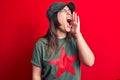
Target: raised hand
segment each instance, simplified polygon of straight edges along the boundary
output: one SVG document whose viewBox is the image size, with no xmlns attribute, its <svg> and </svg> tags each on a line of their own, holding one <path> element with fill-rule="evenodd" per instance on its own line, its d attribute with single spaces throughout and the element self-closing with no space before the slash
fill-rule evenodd
<svg viewBox="0 0 120 80">
<path fill-rule="evenodd" d="M 80 33 L 80 21 L 79 17 L 76 12 L 73 12 L 72 17 L 72 30 L 71 31 L 75 38 L 77 38 Z"/>
</svg>

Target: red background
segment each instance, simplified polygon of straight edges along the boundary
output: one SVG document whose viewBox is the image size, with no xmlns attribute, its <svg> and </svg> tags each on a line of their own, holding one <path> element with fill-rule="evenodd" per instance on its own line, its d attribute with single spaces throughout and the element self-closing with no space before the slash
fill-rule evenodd
<svg viewBox="0 0 120 80">
<path fill-rule="evenodd" d="M 50 4 L 56 0 L 47 0 L 43 1 L 39 0 L 0 0 L 0 80 L 32 80 L 32 69 L 30 61 L 31 60 L 33 48 L 36 40 L 45 34 L 48 28 L 48 21 L 46 17 L 46 11 Z M 120 1 L 118 0 L 74 0 L 75 3 L 77 8 L 76 13 L 77 11 L 80 16 L 81 22 L 81 31 L 85 39 L 90 47 L 93 51 L 95 56 L 95 62 L 94 66 L 90 67 L 85 67 L 87 66 L 82 65 L 82 80 L 120 80 L 120 62 L 119 64 L 120 58 L 120 35 L 119 37 L 120 31 Z M 62 1 L 66 2 L 69 0 L 63 0 Z"/>
</svg>

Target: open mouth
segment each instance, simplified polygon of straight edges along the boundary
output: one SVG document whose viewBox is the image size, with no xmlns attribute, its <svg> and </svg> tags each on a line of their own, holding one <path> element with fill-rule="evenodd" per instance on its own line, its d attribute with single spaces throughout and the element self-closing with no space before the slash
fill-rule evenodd
<svg viewBox="0 0 120 80">
<path fill-rule="evenodd" d="M 72 25 L 72 20 L 71 19 L 67 19 L 68 24 L 71 25 Z"/>
</svg>

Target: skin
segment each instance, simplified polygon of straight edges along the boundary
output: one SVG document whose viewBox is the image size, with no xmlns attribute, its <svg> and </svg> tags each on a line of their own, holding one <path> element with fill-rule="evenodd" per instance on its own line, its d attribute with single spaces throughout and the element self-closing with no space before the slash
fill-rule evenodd
<svg viewBox="0 0 120 80">
<path fill-rule="evenodd" d="M 66 6 L 60 11 L 59 11 L 57 15 L 58 21 L 61 25 L 60 27 L 59 25 L 59 29 L 58 27 L 57 32 L 58 38 L 65 38 L 66 37 L 66 33 L 71 31 L 72 27 L 72 25 L 69 25 L 67 21 L 67 19 L 72 19 L 72 15 L 70 9 Z M 62 17 L 61 18 L 61 16 L 62 16 Z"/>
<path fill-rule="evenodd" d="M 66 37 L 66 33 L 68 32 L 72 32 L 72 33 L 74 36 L 76 40 L 77 46 L 78 48 L 80 61 L 85 65 L 88 66 L 92 66 L 94 63 L 94 57 L 93 53 L 87 44 L 82 35 L 80 31 L 80 21 L 79 17 L 76 12 L 72 12 L 74 13 L 72 15 L 68 7 L 66 5 L 62 10 L 58 12 L 57 16 L 58 20 L 61 25 L 57 30 L 58 39 L 64 38 Z M 40 77 L 42 69 L 39 67 L 33 65 L 33 80 L 41 80 L 41 75 Z M 70 25 L 68 24 L 67 19 L 72 19 L 72 24 Z"/>
</svg>

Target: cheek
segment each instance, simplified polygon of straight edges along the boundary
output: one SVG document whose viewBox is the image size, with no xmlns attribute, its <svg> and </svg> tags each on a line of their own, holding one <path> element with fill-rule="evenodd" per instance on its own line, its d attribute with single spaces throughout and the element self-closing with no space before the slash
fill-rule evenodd
<svg viewBox="0 0 120 80">
<path fill-rule="evenodd" d="M 66 19 L 66 15 L 61 13 L 58 13 L 57 16 L 59 23 L 62 23 L 60 24 L 65 23 Z"/>
</svg>

